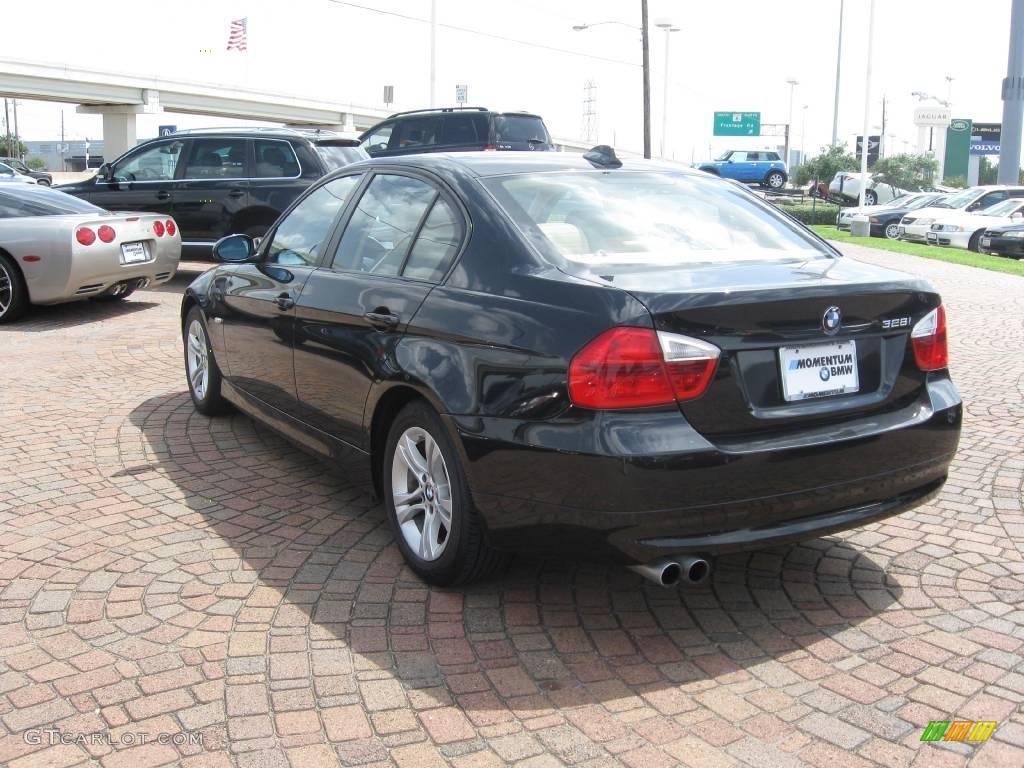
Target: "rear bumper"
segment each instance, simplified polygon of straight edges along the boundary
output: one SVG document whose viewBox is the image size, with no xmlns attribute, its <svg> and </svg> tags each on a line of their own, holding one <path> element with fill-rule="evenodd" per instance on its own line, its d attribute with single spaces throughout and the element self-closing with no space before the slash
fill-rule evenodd
<svg viewBox="0 0 1024 768">
<path fill-rule="evenodd" d="M 928 383 L 927 395 L 897 412 L 774 438 L 713 444 L 691 428 L 678 412 L 589 414 L 565 423 L 532 423 L 506 419 L 447 417 L 460 438 L 474 499 L 486 523 L 490 541 L 497 547 L 532 553 L 633 563 L 681 553 L 717 554 L 813 538 L 878 520 L 914 507 L 934 495 L 943 484 L 960 436 L 961 401 L 948 377 Z"/>
</svg>

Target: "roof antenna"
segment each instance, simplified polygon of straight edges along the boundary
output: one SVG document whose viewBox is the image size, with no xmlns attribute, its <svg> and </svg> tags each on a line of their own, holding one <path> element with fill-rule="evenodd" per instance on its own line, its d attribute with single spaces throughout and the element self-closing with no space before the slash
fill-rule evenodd
<svg viewBox="0 0 1024 768">
<path fill-rule="evenodd" d="M 607 168 L 620 168 L 623 164 L 617 157 L 613 148 L 608 145 L 597 145 L 582 156 L 596 167 Z"/>
</svg>

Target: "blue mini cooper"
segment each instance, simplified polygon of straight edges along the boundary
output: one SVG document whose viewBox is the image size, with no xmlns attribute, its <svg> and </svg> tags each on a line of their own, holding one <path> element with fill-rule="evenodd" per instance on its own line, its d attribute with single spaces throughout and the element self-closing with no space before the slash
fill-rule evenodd
<svg viewBox="0 0 1024 768">
<path fill-rule="evenodd" d="M 781 189 L 786 183 L 788 176 L 786 164 L 781 160 L 777 152 L 765 150 L 755 151 L 746 151 L 728 150 L 713 160 L 694 165 L 703 171 L 745 183 L 755 183 L 771 189 Z"/>
</svg>

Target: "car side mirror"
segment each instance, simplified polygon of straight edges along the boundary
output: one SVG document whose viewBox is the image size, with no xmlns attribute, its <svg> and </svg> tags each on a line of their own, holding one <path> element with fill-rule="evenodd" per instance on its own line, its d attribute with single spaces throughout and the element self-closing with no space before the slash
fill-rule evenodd
<svg viewBox="0 0 1024 768">
<path fill-rule="evenodd" d="M 103 163 L 97 170 L 96 176 L 97 180 L 102 181 L 109 181 L 111 173 L 111 167 L 109 163 Z"/>
<path fill-rule="evenodd" d="M 250 236 L 243 234 L 233 234 L 222 238 L 215 243 L 212 252 L 215 260 L 225 263 L 240 263 L 245 262 L 252 258 L 256 251 L 256 245 Z"/>
</svg>

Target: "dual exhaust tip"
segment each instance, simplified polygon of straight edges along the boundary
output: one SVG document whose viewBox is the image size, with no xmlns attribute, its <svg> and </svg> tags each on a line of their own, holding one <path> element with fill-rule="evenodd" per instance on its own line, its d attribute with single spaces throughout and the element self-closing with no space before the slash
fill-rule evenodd
<svg viewBox="0 0 1024 768">
<path fill-rule="evenodd" d="M 681 582 L 687 585 L 699 585 L 707 580 L 711 572 L 711 565 L 706 559 L 699 557 L 686 557 L 678 559 L 660 558 L 647 564 L 631 565 L 629 569 L 658 585 L 665 587 L 675 586 Z"/>
</svg>

